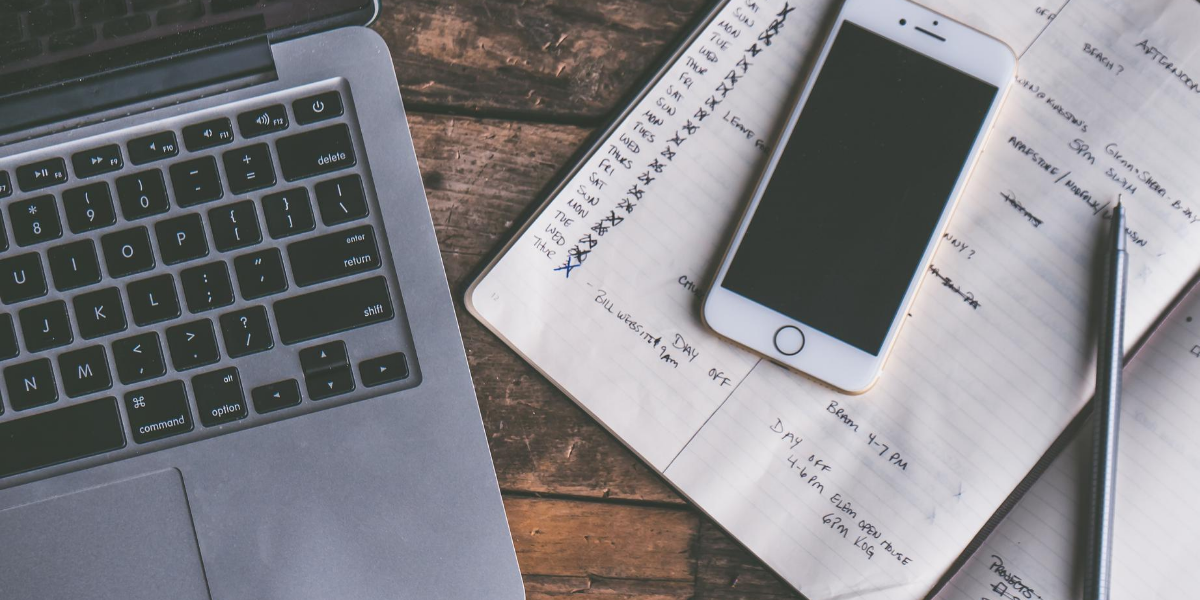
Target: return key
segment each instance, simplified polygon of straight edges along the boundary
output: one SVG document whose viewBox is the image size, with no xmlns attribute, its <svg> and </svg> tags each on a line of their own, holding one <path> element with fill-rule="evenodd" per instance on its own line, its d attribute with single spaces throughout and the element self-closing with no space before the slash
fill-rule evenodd
<svg viewBox="0 0 1200 600">
<path fill-rule="evenodd" d="M 295 242 L 288 246 L 289 259 L 295 281 L 300 286 L 307 286 L 380 268 L 380 258 L 373 227 L 366 225 Z"/>
</svg>

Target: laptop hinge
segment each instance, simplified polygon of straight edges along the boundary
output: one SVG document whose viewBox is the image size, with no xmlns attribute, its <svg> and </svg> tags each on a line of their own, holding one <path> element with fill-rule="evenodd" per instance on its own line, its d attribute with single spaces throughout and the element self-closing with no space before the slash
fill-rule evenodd
<svg viewBox="0 0 1200 600">
<path fill-rule="evenodd" d="M 276 79 L 275 64 L 268 39 L 264 36 L 187 53 L 106 73 L 102 76 L 77 80 L 8 97 L 0 101 L 0 136 L 53 123 L 57 123 L 122 107 L 140 105 L 152 100 L 250 77 L 268 81 Z M 76 126 L 81 123 L 71 123 L 67 127 Z"/>
</svg>

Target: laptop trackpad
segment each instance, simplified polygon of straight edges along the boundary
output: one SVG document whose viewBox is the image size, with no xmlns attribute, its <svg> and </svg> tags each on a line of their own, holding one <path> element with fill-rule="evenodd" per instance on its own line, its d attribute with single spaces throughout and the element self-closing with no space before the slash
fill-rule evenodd
<svg viewBox="0 0 1200 600">
<path fill-rule="evenodd" d="M 0 511 L 0 537 L 4 559 L 0 561 L 0 580 L 6 598 L 72 599 L 85 598 L 119 598 L 133 600 L 210 600 L 202 568 L 197 543 L 180 472 L 171 469 Z"/>
</svg>

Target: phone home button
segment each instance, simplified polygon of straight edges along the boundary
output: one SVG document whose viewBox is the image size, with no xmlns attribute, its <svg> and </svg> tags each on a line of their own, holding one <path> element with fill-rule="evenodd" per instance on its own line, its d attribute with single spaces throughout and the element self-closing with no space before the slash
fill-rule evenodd
<svg viewBox="0 0 1200 600">
<path fill-rule="evenodd" d="M 789 356 L 797 355 L 803 348 L 805 344 L 805 337 L 801 330 L 794 326 L 784 326 L 777 330 L 774 337 L 774 343 L 776 348 L 780 353 Z"/>
</svg>

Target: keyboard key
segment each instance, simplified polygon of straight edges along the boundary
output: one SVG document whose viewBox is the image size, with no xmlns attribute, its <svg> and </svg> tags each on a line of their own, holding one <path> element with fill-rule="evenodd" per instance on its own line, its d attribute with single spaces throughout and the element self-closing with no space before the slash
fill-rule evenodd
<svg viewBox="0 0 1200 600">
<path fill-rule="evenodd" d="M 42 50 L 40 39 L 31 39 L 25 41 L 0 45 L 0 65 L 3 65 L 36 56 L 40 54 Z"/>
<path fill-rule="evenodd" d="M 67 3 L 52 3 L 30 11 L 28 17 L 29 29 L 31 34 L 36 37 L 45 36 L 53 32 L 71 28 L 75 23 L 74 13 L 72 5 Z"/>
<path fill-rule="evenodd" d="M 232 304 L 235 301 L 227 266 L 224 262 L 218 261 L 190 268 L 181 272 L 181 279 L 188 308 L 191 313 L 195 314 Z"/>
<path fill-rule="evenodd" d="M 323 93 L 299 99 L 293 103 L 293 111 L 299 124 L 304 125 L 340 116 L 343 114 L 344 110 L 340 94 L 336 90 Z"/>
<path fill-rule="evenodd" d="M 331 226 L 366 217 L 369 213 L 361 179 L 357 174 L 319 183 L 314 187 L 322 220 L 325 225 Z"/>
<path fill-rule="evenodd" d="M 351 368 L 347 366 L 342 368 L 325 371 L 305 377 L 306 387 L 309 397 L 316 401 L 351 392 L 356 388 Z"/>
<path fill-rule="evenodd" d="M 192 431 L 193 426 L 184 383 L 180 381 L 170 381 L 157 385 L 126 393 L 124 398 L 134 441 L 140 444 Z"/>
<path fill-rule="evenodd" d="M 301 398 L 298 383 L 294 378 L 254 388 L 251 392 L 252 399 L 257 413 L 264 414 L 300 404 Z"/>
<path fill-rule="evenodd" d="M 42 296 L 47 293 L 47 288 L 45 276 L 38 253 L 29 253 L 22 255 L 0 259 L 0 300 L 5 304 L 11 304 Z"/>
<path fill-rule="evenodd" d="M 371 387 L 406 379 L 409 375 L 409 370 L 405 354 L 400 352 L 390 354 L 360 362 L 360 378 L 365 386 Z"/>
<path fill-rule="evenodd" d="M 81 336 L 85 339 L 92 339 L 105 336 L 124 331 L 127 327 L 123 305 L 118 288 L 112 287 L 76 296 L 73 300 L 74 311 Z"/>
<path fill-rule="evenodd" d="M 56 291 L 65 291 L 100 282 L 101 276 L 100 268 L 94 244 L 90 239 L 84 239 L 78 241 L 50 248 L 47 253 L 48 260 Z"/>
<path fill-rule="evenodd" d="M 274 169 L 271 160 L 269 148 L 266 144 L 258 144 L 223 153 L 223 160 L 227 177 L 229 181 L 230 190 L 235 194 L 240 194 L 272 186 L 276 181 Z"/>
<path fill-rule="evenodd" d="M 0 477 L 6 477 L 122 448 L 125 446 L 124 429 L 115 398 L 109 397 L 99 400 L 73 405 L 11 421 L 0 423 Z"/>
<path fill-rule="evenodd" d="M 345 124 L 339 124 L 282 138 L 275 142 L 284 179 L 293 181 L 350 167 L 356 165 L 356 159 L 348 128 Z"/>
<path fill-rule="evenodd" d="M 234 260 L 234 266 L 243 299 L 250 300 L 282 292 L 288 290 L 288 282 L 285 274 L 280 251 L 274 247 L 240 256 Z"/>
<path fill-rule="evenodd" d="M 212 321 L 208 319 L 202 319 L 197 321 L 168 328 L 166 332 L 167 341 L 172 360 L 172 365 L 176 371 L 183 371 L 219 362 L 220 357 Z"/>
<path fill-rule="evenodd" d="M 6 171 L 0 171 L 0 198 L 6 197 L 12 194 L 13 192 L 10 176 Z"/>
<path fill-rule="evenodd" d="M 175 164 L 170 167 L 170 172 L 176 203 L 181 207 L 187 207 L 220 199 L 223 195 L 223 190 L 215 158 L 207 156 Z"/>
<path fill-rule="evenodd" d="M 103 21 L 122 16 L 126 13 L 126 8 L 124 0 L 83 0 L 79 3 L 81 20 L 85 23 L 94 23 Z"/>
<path fill-rule="evenodd" d="M 140 165 L 176 156 L 179 150 L 175 134 L 171 131 L 165 131 L 138 138 L 129 141 L 127 146 L 130 159 L 134 165 Z"/>
<path fill-rule="evenodd" d="M 95 29 L 86 25 L 80 28 L 57 32 L 49 36 L 48 41 L 48 49 L 52 52 L 56 52 L 84 46 L 93 43 L 98 38 Z"/>
<path fill-rule="evenodd" d="M 13 318 L 11 314 L 5 313 L 0 315 L 0 360 L 10 359 L 18 356 L 20 352 L 17 340 Z"/>
<path fill-rule="evenodd" d="M 152 269 L 155 265 L 155 259 L 152 252 L 147 228 L 139 226 L 129 229 L 101 236 L 101 244 L 106 264 L 110 277 L 118 278 Z"/>
<path fill-rule="evenodd" d="M 235 421 L 246 417 L 248 413 L 239 373 L 235 367 L 226 368 L 198 375 L 192 378 L 192 385 L 200 421 L 206 428 Z"/>
<path fill-rule="evenodd" d="M 109 389 L 112 385 L 112 378 L 108 365 L 104 346 L 96 345 L 59 355 L 58 360 L 64 390 L 68 396 L 73 398 Z"/>
<path fill-rule="evenodd" d="M 0 10 L 0 40 L 18 40 L 22 38 L 22 28 L 21 15 L 11 10 Z"/>
<path fill-rule="evenodd" d="M 369 278 L 280 300 L 274 303 L 275 320 L 283 343 L 293 344 L 389 320 L 395 316 L 384 276 Z"/>
<path fill-rule="evenodd" d="M 200 214 L 186 214 L 181 216 L 155 223 L 155 228 L 159 249 L 165 264 L 172 265 L 208 256 L 209 251 Z"/>
<path fill-rule="evenodd" d="M 77 153 L 72 156 L 72 162 L 76 177 L 82 179 L 118 170 L 123 167 L 123 161 L 119 145 L 112 144 Z"/>
<path fill-rule="evenodd" d="M 165 365 L 159 340 L 157 333 L 153 331 L 114 341 L 112 345 L 114 360 L 119 380 L 124 384 L 131 384 L 162 376 L 165 372 Z"/>
<path fill-rule="evenodd" d="M 199 0 L 186 0 L 185 2 L 177 5 L 162 9 L 157 14 L 157 22 L 160 27 L 200 19 L 204 14 L 204 4 Z"/>
<path fill-rule="evenodd" d="M 210 210 L 208 216 L 213 235 L 214 243 L 218 251 L 225 252 L 257 244 L 263 241 L 253 201 L 246 200 Z"/>
<path fill-rule="evenodd" d="M 225 314 L 220 317 L 220 323 L 227 353 L 232 359 L 268 350 L 275 346 L 272 338 L 265 308 L 261 306 L 254 306 L 249 308 Z"/>
<path fill-rule="evenodd" d="M 305 376 L 318 375 L 326 371 L 348 368 L 350 364 L 345 343 L 339 340 L 302 349 L 299 354 L 300 361 L 302 370 Z"/>
<path fill-rule="evenodd" d="M 55 197 L 51 195 L 45 195 L 12 202 L 8 207 L 15 241 L 18 246 L 27 246 L 62 237 L 62 228 L 56 205 Z"/>
<path fill-rule="evenodd" d="M 73 340 L 73 335 L 68 316 L 66 303 L 61 300 L 57 300 L 23 309 L 19 311 L 18 316 L 26 347 L 29 352 L 34 353 L 70 344 Z"/>
<path fill-rule="evenodd" d="M 256 4 L 258 0 L 211 0 L 212 12 L 215 14 L 234 11 L 252 6 Z"/>
<path fill-rule="evenodd" d="M 151 26 L 151 22 L 149 16 L 142 14 L 135 14 L 129 16 L 108 21 L 103 26 L 103 37 L 110 38 L 128 36 L 148 30 Z"/>
<path fill-rule="evenodd" d="M 68 178 L 65 162 L 62 158 L 52 158 L 35 163 L 17 167 L 16 172 L 18 183 L 22 191 L 31 192 L 66 182 Z"/>
<path fill-rule="evenodd" d="M 165 6 L 169 6 L 178 2 L 178 0 L 133 0 L 131 1 L 133 11 L 138 12 L 147 12 Z"/>
<path fill-rule="evenodd" d="M 9 400 L 14 410 L 24 410 L 56 402 L 59 398 L 55 383 L 50 359 L 42 358 L 25 363 L 9 366 L 4 369 L 4 377 Z"/>
<path fill-rule="evenodd" d="M 189 151 L 194 152 L 234 142 L 234 135 L 231 122 L 228 118 L 218 118 L 189 126 L 183 128 L 184 145 Z"/>
<path fill-rule="evenodd" d="M 312 231 L 315 227 L 314 216 L 308 193 L 305 188 L 298 188 L 265 196 L 262 200 L 264 213 L 268 231 L 272 239 L 278 239 L 305 232 Z"/>
<path fill-rule="evenodd" d="M 103 181 L 76 188 L 65 190 L 62 194 L 62 198 L 68 227 L 72 233 L 82 233 L 113 225 L 116 221 L 115 209 L 108 183 Z"/>
<path fill-rule="evenodd" d="M 182 314 L 172 274 L 167 273 L 128 283 L 127 292 L 133 320 L 136 325 L 144 326 L 177 318 Z"/>
<path fill-rule="evenodd" d="M 117 180 L 117 190 L 123 216 L 126 220 L 131 221 L 166 212 L 170 207 L 165 184 L 161 170 L 154 169 L 122 177 Z"/>
<path fill-rule="evenodd" d="M 377 269 L 381 263 L 373 229 L 368 225 L 336 232 L 295 242 L 287 247 L 293 277 L 298 285 L 302 287 Z"/>
<path fill-rule="evenodd" d="M 288 119 L 284 105 L 276 104 L 238 115 L 238 123 L 242 137 L 249 138 L 283 130 L 288 127 Z"/>
</svg>

